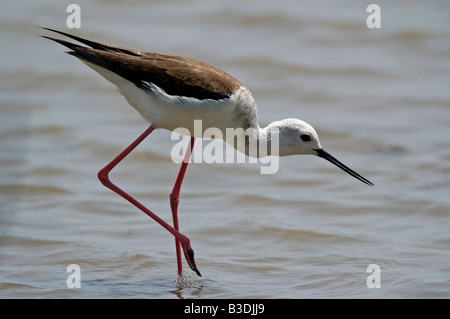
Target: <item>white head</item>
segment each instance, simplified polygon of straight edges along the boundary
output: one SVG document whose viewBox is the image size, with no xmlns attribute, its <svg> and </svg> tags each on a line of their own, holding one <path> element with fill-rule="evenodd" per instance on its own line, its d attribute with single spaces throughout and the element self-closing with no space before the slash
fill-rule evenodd
<svg viewBox="0 0 450 319">
<path fill-rule="evenodd" d="M 320 141 L 316 132 L 312 126 L 305 122 L 297 119 L 290 118 L 284 120 L 273 122 L 267 127 L 268 132 L 274 129 L 278 129 L 279 145 L 279 156 L 300 155 L 306 154 L 313 155 L 317 155 L 314 149 L 321 149 Z"/>
<path fill-rule="evenodd" d="M 323 149 L 320 143 L 318 135 L 312 126 L 305 122 L 297 119 L 290 118 L 284 120 L 273 122 L 267 126 L 266 131 L 270 132 L 274 129 L 278 129 L 279 145 L 279 156 L 298 155 L 302 155 L 306 154 L 319 156 L 334 164 L 349 174 L 363 182 L 371 186 L 374 185 L 366 179 L 343 164 Z"/>
</svg>

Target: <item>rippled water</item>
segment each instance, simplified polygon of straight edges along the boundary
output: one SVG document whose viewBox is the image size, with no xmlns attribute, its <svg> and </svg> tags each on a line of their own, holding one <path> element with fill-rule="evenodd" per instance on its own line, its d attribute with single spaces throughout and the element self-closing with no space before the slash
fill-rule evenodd
<svg viewBox="0 0 450 319">
<path fill-rule="evenodd" d="M 192 57 L 221 67 L 247 85 L 257 101 L 261 124 L 288 117 L 298 117 L 316 126 L 324 148 L 374 183 L 374 187 L 365 186 L 325 161 L 309 156 L 282 158 L 276 175 L 259 175 L 260 164 L 191 164 L 188 169 L 179 206 L 181 231 L 191 239 L 202 278 L 195 276 L 188 268 L 184 277 L 177 277 L 173 237 L 152 220 L 101 185 L 95 174 L 148 126 L 109 83 L 69 55 L 59 46 L 35 35 L 46 33 L 35 26 L 46 26 L 65 30 L 66 4 L 42 1 L 25 4 L 6 0 L 0 4 L 1 73 L 0 90 L 0 297 L 5 298 L 321 298 L 448 298 L 450 294 L 450 182 L 450 28 L 450 4 L 446 1 L 381 1 L 381 29 L 367 29 L 367 1 L 323 1 L 316 5 L 306 1 L 169 1 L 149 3 L 141 1 L 78 1 L 82 11 L 82 28 L 71 32 L 107 43 Z M 170 132 L 156 131 L 112 173 L 112 179 L 166 220 L 171 220 L 168 197 L 179 167 L 171 161 Z M 68 289 L 66 267 L 75 263 L 81 268 L 81 289 Z M 367 288 L 368 264 L 377 264 L 381 270 L 381 288 Z"/>
</svg>

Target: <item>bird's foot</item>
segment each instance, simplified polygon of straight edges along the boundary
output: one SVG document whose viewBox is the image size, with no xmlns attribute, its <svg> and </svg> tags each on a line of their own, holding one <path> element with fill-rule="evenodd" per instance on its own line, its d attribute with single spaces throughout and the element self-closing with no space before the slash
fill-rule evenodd
<svg viewBox="0 0 450 319">
<path fill-rule="evenodd" d="M 189 241 L 185 243 L 181 243 L 183 248 L 184 254 L 187 262 L 190 268 L 199 276 L 201 276 L 201 274 L 198 269 L 195 262 L 194 256 L 194 252 L 190 245 Z"/>
</svg>

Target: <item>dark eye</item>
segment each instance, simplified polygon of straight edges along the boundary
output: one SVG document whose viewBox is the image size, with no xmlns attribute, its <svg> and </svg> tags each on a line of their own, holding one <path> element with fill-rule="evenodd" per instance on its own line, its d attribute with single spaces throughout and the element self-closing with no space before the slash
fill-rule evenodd
<svg viewBox="0 0 450 319">
<path fill-rule="evenodd" d="M 302 134 L 300 137 L 302 141 L 307 142 L 311 141 L 311 137 L 310 136 L 306 134 Z"/>
</svg>

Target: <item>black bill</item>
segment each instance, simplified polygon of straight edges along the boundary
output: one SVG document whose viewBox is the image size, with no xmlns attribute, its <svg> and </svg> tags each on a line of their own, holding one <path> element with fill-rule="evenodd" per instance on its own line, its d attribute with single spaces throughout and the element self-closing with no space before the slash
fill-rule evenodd
<svg viewBox="0 0 450 319">
<path fill-rule="evenodd" d="M 373 186 L 374 184 L 365 178 L 348 167 L 342 163 L 330 154 L 323 149 L 319 149 L 315 149 L 316 153 L 317 151 L 317 156 L 321 157 L 334 164 L 352 176 L 356 178 L 364 183 L 368 185 Z"/>
</svg>

